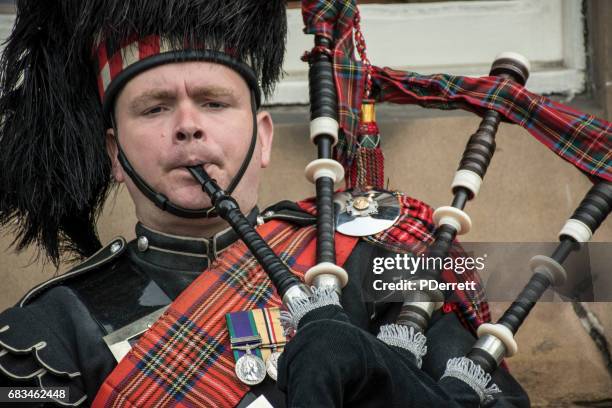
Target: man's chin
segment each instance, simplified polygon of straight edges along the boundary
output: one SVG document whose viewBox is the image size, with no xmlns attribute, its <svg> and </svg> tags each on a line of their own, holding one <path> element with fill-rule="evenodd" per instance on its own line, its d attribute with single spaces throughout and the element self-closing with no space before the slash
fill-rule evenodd
<svg viewBox="0 0 612 408">
<path fill-rule="evenodd" d="M 211 207 L 212 205 L 208 197 L 203 197 L 204 193 L 200 192 L 199 196 L 188 196 L 168 197 L 172 203 L 186 209 L 193 210 L 197 210 Z"/>
</svg>

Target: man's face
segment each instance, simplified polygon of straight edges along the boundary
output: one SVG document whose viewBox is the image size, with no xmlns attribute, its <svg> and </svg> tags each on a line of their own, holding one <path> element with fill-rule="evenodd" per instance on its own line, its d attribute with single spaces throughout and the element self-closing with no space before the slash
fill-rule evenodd
<svg viewBox="0 0 612 408">
<path fill-rule="evenodd" d="M 164 65 L 145 71 L 128 82 L 117 98 L 115 109 L 115 117 L 119 141 L 128 159 L 138 174 L 156 191 L 164 194 L 174 203 L 189 209 L 196 209 L 210 206 L 210 201 L 185 167 L 202 164 L 210 175 L 225 189 L 237 172 L 245 157 L 252 137 L 253 123 L 249 88 L 241 76 L 226 66 L 205 62 L 185 62 Z M 256 204 L 260 169 L 269 163 L 272 134 L 272 124 L 268 112 L 261 112 L 257 115 L 258 129 L 258 143 L 249 167 L 233 195 L 245 211 Z M 152 203 L 140 193 L 116 160 L 116 152 L 111 131 L 108 132 L 109 151 L 113 160 L 113 175 L 118 182 L 125 181 L 136 206 L 137 214 L 152 210 Z"/>
</svg>

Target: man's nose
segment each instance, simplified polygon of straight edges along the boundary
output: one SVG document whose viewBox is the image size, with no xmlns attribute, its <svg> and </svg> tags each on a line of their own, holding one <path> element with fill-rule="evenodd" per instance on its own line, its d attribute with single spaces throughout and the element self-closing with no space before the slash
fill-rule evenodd
<svg viewBox="0 0 612 408">
<path fill-rule="evenodd" d="M 178 110 L 178 114 L 176 126 L 174 133 L 174 140 L 178 142 L 188 141 L 192 139 L 201 139 L 204 135 L 203 129 L 198 119 L 196 110 L 191 107 L 185 107 Z"/>
</svg>

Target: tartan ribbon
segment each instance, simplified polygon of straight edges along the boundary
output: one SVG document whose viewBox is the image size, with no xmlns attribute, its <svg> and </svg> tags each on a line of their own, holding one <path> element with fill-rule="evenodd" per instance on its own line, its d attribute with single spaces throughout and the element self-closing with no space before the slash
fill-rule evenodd
<svg viewBox="0 0 612 408">
<path fill-rule="evenodd" d="M 186 407 L 191 406 L 234 407 L 250 389 L 236 378 L 234 371 L 235 364 L 226 323 L 226 314 L 237 311 L 280 306 L 281 301 L 275 293 L 267 276 L 241 241 L 231 246 L 177 298 L 162 316 L 141 338 L 105 381 L 93 403 L 93 407 L 167 406 Z M 301 278 L 308 269 L 316 263 L 316 230 L 315 226 L 301 227 L 281 221 L 270 221 L 256 229 L 294 273 Z M 392 228 L 371 238 L 372 242 L 398 249 L 421 245 L 431 237 L 430 232 L 432 209 L 420 201 L 398 195 L 402 209 L 400 221 Z M 483 289 L 478 284 L 475 293 L 456 293 L 463 301 L 456 303 L 455 311 L 462 322 L 473 332 L 481 322 L 490 320 L 486 302 L 476 303 L 478 299 L 484 299 Z M 343 265 L 360 239 L 336 233 L 336 253 L 338 265 Z M 298 204 L 309 212 L 315 213 L 315 204 L 313 199 Z M 475 278 L 465 273 L 451 277 L 462 281 Z"/>
<path fill-rule="evenodd" d="M 528 91 L 521 86 L 508 80 L 495 77 L 474 78 L 441 74 L 428 76 L 406 71 L 400 71 L 372 66 L 373 95 L 379 103 L 384 101 L 403 104 L 417 104 L 426 108 L 449 109 L 464 109 L 481 115 L 489 108 L 500 113 L 506 121 L 522 126 L 533 136 L 559 156 L 568 161 L 594 179 L 612 180 L 612 123 L 594 116 L 579 112 L 569 107 Z M 357 7 L 355 0 L 303 0 L 301 6 L 306 33 L 325 36 L 333 41 L 334 73 L 338 98 L 338 113 L 341 130 L 339 142 L 336 146 L 335 157 L 347 167 L 351 165 L 357 150 L 357 130 L 366 77 L 365 66 L 355 59 L 353 34 Z"/>
</svg>

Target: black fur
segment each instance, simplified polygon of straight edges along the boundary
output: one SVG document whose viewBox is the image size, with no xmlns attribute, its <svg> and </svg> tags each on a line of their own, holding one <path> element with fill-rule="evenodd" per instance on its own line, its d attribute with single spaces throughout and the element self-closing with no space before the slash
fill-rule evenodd
<svg viewBox="0 0 612 408">
<path fill-rule="evenodd" d="M 57 264 L 61 255 L 89 256 L 100 247 L 94 222 L 111 188 L 110 163 L 105 150 L 105 128 L 97 86 L 97 63 L 93 57 L 93 51 L 101 34 L 115 46 L 136 33 L 142 37 L 152 34 L 161 35 L 175 44 L 201 44 L 216 50 L 231 49 L 238 59 L 248 62 L 259 76 L 264 95 L 269 96 L 281 73 L 286 31 L 285 2 L 280 0 L 56 0 L 18 0 L 15 26 L 5 46 L 0 65 L 0 225 L 15 228 L 17 249 L 21 249 L 33 243 L 40 245 L 52 261 Z"/>
</svg>

